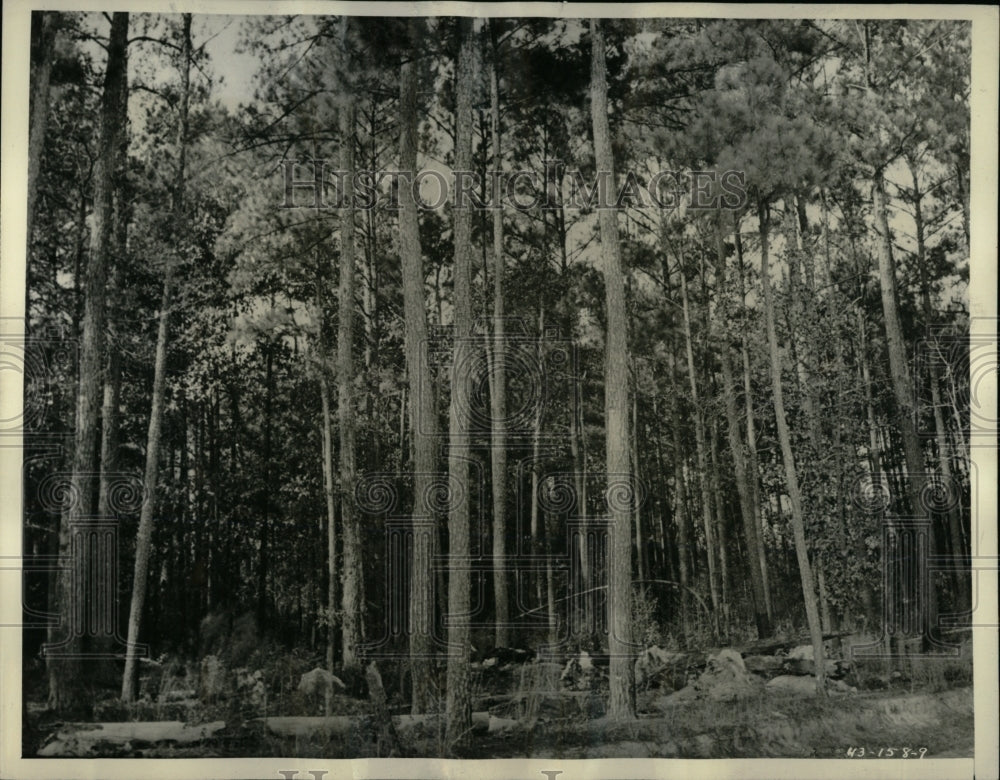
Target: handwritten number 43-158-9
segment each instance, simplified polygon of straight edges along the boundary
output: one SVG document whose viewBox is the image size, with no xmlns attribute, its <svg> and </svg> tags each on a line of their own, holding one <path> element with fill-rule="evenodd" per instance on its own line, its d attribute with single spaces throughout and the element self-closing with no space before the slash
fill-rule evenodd
<svg viewBox="0 0 1000 780">
<path fill-rule="evenodd" d="M 923 758 L 929 750 L 925 747 L 915 748 L 917 749 L 907 747 L 899 748 L 885 747 L 877 749 L 868 750 L 864 747 L 849 747 L 846 751 L 846 756 L 852 758 Z"/>
</svg>

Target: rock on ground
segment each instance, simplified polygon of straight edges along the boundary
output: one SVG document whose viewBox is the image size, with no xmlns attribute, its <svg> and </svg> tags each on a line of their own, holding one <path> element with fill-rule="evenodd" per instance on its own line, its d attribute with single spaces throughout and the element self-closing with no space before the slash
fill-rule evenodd
<svg viewBox="0 0 1000 780">
<path fill-rule="evenodd" d="M 733 701 L 753 695 L 762 689 L 762 679 L 748 671 L 739 652 L 727 647 L 709 658 L 706 670 L 694 683 L 668 696 L 662 697 L 653 703 L 659 709 L 668 708 L 677 703 L 694 699 L 704 699 L 723 702 Z"/>
</svg>

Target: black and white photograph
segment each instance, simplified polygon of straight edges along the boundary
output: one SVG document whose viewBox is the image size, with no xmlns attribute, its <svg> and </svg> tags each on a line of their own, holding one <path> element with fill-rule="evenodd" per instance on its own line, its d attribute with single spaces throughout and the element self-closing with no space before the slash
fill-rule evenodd
<svg viewBox="0 0 1000 780">
<path fill-rule="evenodd" d="M 407 3 L 17 3 L 3 7 L 3 245 L 0 350 L 2 777 L 520 777 L 815 776 L 996 777 L 997 7 L 748 6 Z"/>
</svg>

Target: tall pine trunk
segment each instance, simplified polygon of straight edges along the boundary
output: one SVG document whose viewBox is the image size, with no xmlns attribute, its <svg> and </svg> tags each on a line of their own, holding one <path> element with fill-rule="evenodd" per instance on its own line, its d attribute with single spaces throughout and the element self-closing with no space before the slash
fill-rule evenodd
<svg viewBox="0 0 1000 780">
<path fill-rule="evenodd" d="M 504 263 L 503 232 L 503 208 L 494 208 L 493 215 L 494 293 L 493 298 L 493 358 L 491 362 L 491 456 L 493 499 L 493 516 L 492 553 L 495 611 L 495 643 L 498 648 L 510 646 L 508 576 L 506 556 L 506 536 L 507 434 L 505 418 L 506 410 L 506 356 L 503 289 Z M 498 61 L 495 20 L 490 21 L 494 39 L 490 75 L 490 95 L 493 144 L 493 167 L 498 182 L 502 164 Z M 499 192 L 494 192 L 494 198 L 499 198 Z"/>
<path fill-rule="evenodd" d="M 357 664 L 358 646 L 361 640 L 364 585 L 361 564 L 361 535 L 354 503 L 354 488 L 356 480 L 356 448 L 353 351 L 355 310 L 355 220 L 353 179 L 354 175 L 354 138 L 356 105 L 348 73 L 352 64 L 347 53 L 350 42 L 351 17 L 343 16 L 341 32 L 341 72 L 343 92 L 339 118 L 340 150 L 340 167 L 343 174 L 342 206 L 340 212 L 340 239 L 337 353 L 338 422 L 340 441 L 340 472 L 341 518 L 343 541 L 343 561 L 341 570 L 342 626 L 342 664 L 346 668 Z"/>
<path fill-rule="evenodd" d="M 165 397 L 167 348 L 173 280 L 177 258 L 167 255 L 158 324 L 150 418 L 148 429 L 144 483 L 144 497 L 137 536 L 132 598 L 129 616 L 128 641 L 130 648 L 123 677 L 122 699 L 127 702 L 134 700 L 137 680 L 136 658 L 130 649 L 138 641 L 144 610 L 155 508 L 162 420 Z M 184 14 L 182 19 L 181 90 L 177 136 L 178 159 L 173 188 L 173 201 L 172 206 L 175 235 L 184 235 L 184 199 L 190 83 L 191 39 L 191 14 Z"/>
<path fill-rule="evenodd" d="M 83 702 L 78 657 L 87 627 L 87 616 L 93 612 L 83 601 L 86 594 L 76 581 L 80 573 L 87 582 L 86 561 L 72 555 L 72 529 L 93 515 L 93 475 L 97 467 L 99 407 L 101 403 L 106 311 L 106 277 L 113 246 L 113 197 L 116 155 L 127 123 L 127 13 L 114 13 L 112 20 L 101 106 L 101 124 L 98 153 L 93 174 L 94 200 L 90 261 L 87 268 L 81 341 L 70 496 L 75 498 L 63 518 L 59 533 L 59 555 L 73 562 L 58 576 L 58 606 L 64 616 L 67 639 L 49 659 L 49 705 L 55 709 L 71 708 Z"/>
<path fill-rule="evenodd" d="M 418 69 L 413 59 L 421 43 L 424 23 L 417 18 L 408 21 L 411 48 L 400 68 L 400 168 L 403 173 L 400 189 L 399 233 L 405 328 L 404 332 L 406 368 L 409 384 L 409 417 L 413 458 L 413 513 L 412 562 L 410 567 L 409 644 L 411 679 L 411 713 L 424 713 L 431 702 L 431 637 L 434 609 L 432 585 L 431 556 L 435 546 L 434 516 L 427 501 L 437 467 L 436 445 L 438 426 L 434 384 L 431 377 L 427 339 L 427 320 L 424 291 L 425 282 L 422 259 L 417 206 L 413 198 L 412 184 L 417 165 L 417 105 Z"/>
<path fill-rule="evenodd" d="M 629 432 L 627 316 L 616 210 L 605 208 L 599 211 L 601 252 L 604 278 L 607 327 L 605 350 L 605 394 L 606 466 L 608 477 L 609 498 L 614 494 L 614 482 L 622 481 L 631 487 Z M 609 501 L 612 521 L 609 569 L 609 610 L 610 698 L 608 712 L 610 718 L 619 720 L 635 718 L 635 702 L 631 604 L 632 586 L 631 501 Z M 590 24 L 592 53 L 590 90 L 595 158 L 599 181 L 604 187 L 603 198 L 609 198 L 615 179 L 608 113 L 604 31 L 600 20 L 592 19 Z"/>
<path fill-rule="evenodd" d="M 337 577 L 336 554 L 337 546 L 336 491 L 334 464 L 333 416 L 330 387 L 326 367 L 327 344 L 322 297 L 318 289 L 316 305 L 319 331 L 317 372 L 320 391 L 322 415 L 321 426 L 322 454 L 322 467 L 326 515 L 327 613 L 326 625 L 327 629 L 326 665 L 332 674 L 334 667 L 336 626 L 338 613 L 337 602 Z"/>
<path fill-rule="evenodd" d="M 470 597 L 470 570 L 469 477 L 472 380 L 471 373 L 474 346 L 472 341 L 471 258 L 472 251 L 471 212 L 467 204 L 457 204 L 453 212 L 454 256 L 453 278 L 454 282 L 453 319 L 454 346 L 449 417 L 448 477 L 450 493 L 448 523 L 449 567 L 448 590 L 448 640 L 446 718 L 446 739 L 449 752 L 458 743 L 467 739 L 471 727 L 470 668 L 471 632 L 469 623 Z M 473 20 L 462 16 L 458 22 L 459 50 L 456 68 L 456 117 L 455 170 L 472 171 L 472 143 L 473 95 L 475 79 Z"/>
</svg>

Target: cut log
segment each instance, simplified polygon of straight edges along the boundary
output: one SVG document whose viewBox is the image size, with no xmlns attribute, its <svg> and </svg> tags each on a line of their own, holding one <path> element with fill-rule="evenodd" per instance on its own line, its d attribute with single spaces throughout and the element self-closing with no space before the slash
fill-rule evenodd
<svg viewBox="0 0 1000 780">
<path fill-rule="evenodd" d="M 86 724 L 64 724 L 38 753 L 39 757 L 84 757 L 100 743 L 120 745 L 157 744 L 167 743 L 188 744 L 206 740 L 225 727 L 225 722 L 219 721 L 194 725 L 189 725 L 179 721 L 158 722 L 117 722 Z"/>
</svg>

